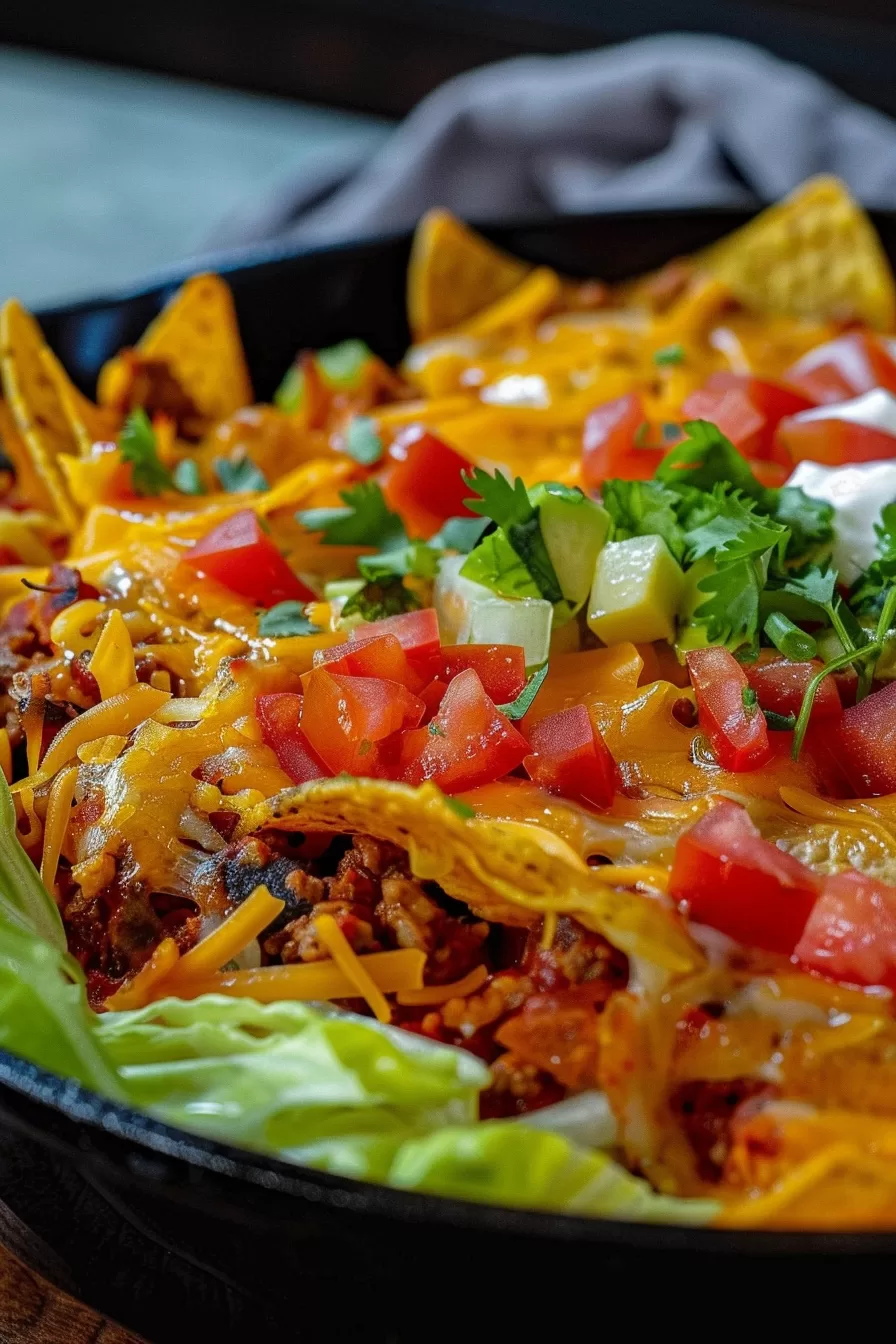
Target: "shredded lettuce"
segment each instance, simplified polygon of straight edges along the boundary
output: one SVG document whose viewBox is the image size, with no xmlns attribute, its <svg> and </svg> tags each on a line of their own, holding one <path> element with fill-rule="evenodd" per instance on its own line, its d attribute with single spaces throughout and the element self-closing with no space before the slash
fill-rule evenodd
<svg viewBox="0 0 896 1344">
<path fill-rule="evenodd" d="M 9 787 L 0 782 L 0 1047 L 114 1100 L 123 1101 L 188 1130 L 341 1175 L 460 1198 L 527 1207 L 640 1219 L 705 1222 L 717 1209 L 707 1201 L 672 1200 L 658 1196 L 605 1155 L 579 1146 L 557 1133 L 507 1121 L 477 1123 L 478 1094 L 489 1083 L 489 1070 L 473 1055 L 338 1009 L 289 1001 L 268 1004 L 214 995 L 187 1001 L 167 999 L 135 1011 L 96 1015 L 88 1007 L 81 970 L 67 953 L 60 916 L 18 841 Z"/>
</svg>

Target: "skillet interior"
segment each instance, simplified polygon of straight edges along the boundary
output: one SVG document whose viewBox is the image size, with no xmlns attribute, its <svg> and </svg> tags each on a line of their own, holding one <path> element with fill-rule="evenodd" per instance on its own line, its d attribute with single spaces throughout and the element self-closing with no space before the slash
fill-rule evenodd
<svg viewBox="0 0 896 1344">
<path fill-rule="evenodd" d="M 610 1274 L 615 1285 L 685 1272 L 694 1253 L 711 1256 L 713 1278 L 754 1276 L 760 1262 L 764 1278 L 822 1275 L 831 1255 L 871 1284 L 896 1248 L 896 1234 L 791 1234 L 650 1227 L 474 1206 L 371 1186 L 294 1167 L 188 1135 L 105 1101 L 0 1051 L 0 1190 L 32 1233 L 32 1260 L 47 1252 L 43 1270 L 97 1306 L 159 1341 L 208 1335 L 244 1341 L 247 1331 L 303 1326 L 302 1337 L 369 1338 L 434 1338 L 411 1303 L 426 1309 L 433 1291 L 461 1261 L 486 1267 L 495 1291 L 477 1295 L 477 1321 L 484 1326 L 490 1309 L 504 1331 L 512 1321 L 527 1338 L 537 1304 L 497 1285 L 534 1279 L 542 1305 L 551 1284 L 591 1283 Z M 409 240 L 404 235 L 349 247 L 276 254 L 243 254 L 214 260 L 232 284 L 257 396 L 268 397 L 296 351 L 359 335 L 387 360 L 398 359 L 408 339 L 402 304 Z M 744 222 L 745 211 L 716 210 L 596 216 L 483 230 L 514 253 L 571 272 L 621 280 L 702 245 Z M 49 340 L 85 390 L 91 390 L 105 358 L 136 339 L 191 266 L 157 278 L 145 288 L 38 314 Z M 896 213 L 873 216 L 890 258 L 896 261 Z"/>
</svg>

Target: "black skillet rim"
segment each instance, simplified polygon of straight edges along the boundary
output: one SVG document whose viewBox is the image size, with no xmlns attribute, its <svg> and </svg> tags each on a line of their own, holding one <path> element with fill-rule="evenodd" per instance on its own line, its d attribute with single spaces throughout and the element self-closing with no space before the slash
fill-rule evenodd
<svg viewBox="0 0 896 1344">
<path fill-rule="evenodd" d="M 190 1133 L 123 1104 L 106 1099 L 75 1082 L 41 1068 L 8 1051 L 0 1050 L 0 1089 L 12 1104 L 13 1115 L 1 1104 L 9 1125 L 82 1159 L 87 1155 L 136 1179 L 147 1170 L 142 1159 L 162 1158 L 168 1165 L 152 1169 L 149 1179 L 174 1191 L 199 1181 L 227 1204 L 242 1183 L 258 1191 L 350 1213 L 377 1216 L 406 1224 L 429 1224 L 559 1243 L 588 1242 L 614 1249 L 695 1251 L 723 1256 L 869 1256 L 896 1253 L 896 1232 L 825 1232 L 748 1230 L 641 1223 L 474 1203 L 336 1176 Z M 38 320 L 74 316 L 156 295 L 200 270 L 243 274 L 291 260 L 357 252 L 407 241 L 408 231 L 396 230 L 359 240 L 305 246 L 273 245 L 203 255 L 155 271 L 140 282 L 40 310 Z M 694 218 L 724 220 L 730 228 L 753 217 L 753 209 L 709 206 L 606 212 L 597 217 L 604 223 Z M 542 217 L 480 225 L 482 233 L 499 240 L 516 233 L 537 235 L 553 228 L 587 226 L 589 215 L 549 219 Z M 896 212 L 871 212 L 872 218 L 896 228 Z M 25 1104 L 19 1115 L 13 1097 Z"/>
</svg>

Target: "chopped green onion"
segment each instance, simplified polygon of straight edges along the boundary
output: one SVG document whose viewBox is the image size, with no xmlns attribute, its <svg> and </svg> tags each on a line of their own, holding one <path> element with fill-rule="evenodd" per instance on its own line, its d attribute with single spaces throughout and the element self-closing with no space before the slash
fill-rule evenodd
<svg viewBox="0 0 896 1344">
<path fill-rule="evenodd" d="M 859 650 L 851 649 L 830 661 L 814 675 L 807 687 L 796 723 L 792 753 L 793 760 L 798 759 L 804 740 L 817 691 L 826 676 L 856 663 L 862 663 L 866 657 L 873 654 L 876 658 L 882 651 L 881 642 L 875 641 L 864 646 Z"/>
<path fill-rule="evenodd" d="M 796 716 L 792 713 L 783 715 L 771 710 L 763 710 L 764 717 L 768 728 L 773 731 L 793 731 L 796 725 Z"/>
<path fill-rule="evenodd" d="M 785 657 L 794 661 L 805 661 L 814 658 L 817 653 L 817 642 L 812 636 L 804 631 L 781 612 L 776 611 L 770 614 L 764 625 L 764 632 L 770 641 Z"/>
<path fill-rule="evenodd" d="M 682 363 L 685 357 L 685 352 L 682 344 L 673 344 L 656 351 L 653 356 L 654 362 L 657 366 L 674 365 Z"/>
<path fill-rule="evenodd" d="M 742 688 L 742 701 L 744 709 L 748 717 L 752 716 L 755 712 L 758 704 L 758 698 L 756 692 L 752 687 L 747 686 Z"/>
</svg>

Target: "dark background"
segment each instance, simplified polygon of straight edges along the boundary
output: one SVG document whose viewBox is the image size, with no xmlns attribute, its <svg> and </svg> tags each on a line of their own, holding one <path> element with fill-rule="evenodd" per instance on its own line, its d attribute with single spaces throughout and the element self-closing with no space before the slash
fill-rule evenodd
<svg viewBox="0 0 896 1344">
<path fill-rule="evenodd" d="M 148 0 L 136 5 L 71 4 L 66 7 L 8 2 L 0 7 L 0 40 L 217 82 L 232 86 L 398 116 L 445 78 L 481 63 L 521 53 L 581 50 L 661 31 L 714 33 L 753 41 L 786 58 L 806 64 L 858 99 L 896 114 L 896 0 L 644 0 L 376 0 L 251 0 Z"/>
</svg>

